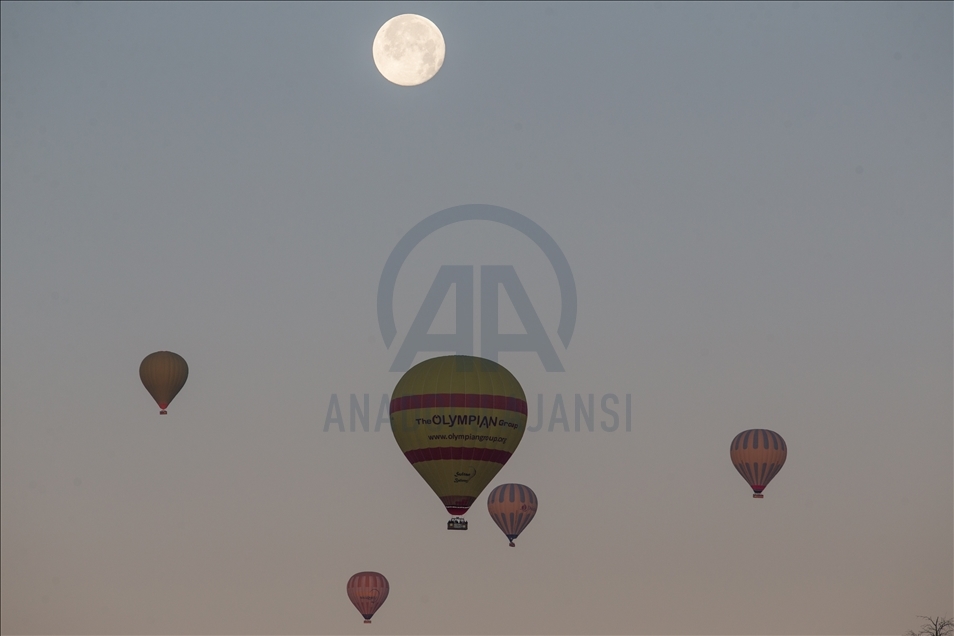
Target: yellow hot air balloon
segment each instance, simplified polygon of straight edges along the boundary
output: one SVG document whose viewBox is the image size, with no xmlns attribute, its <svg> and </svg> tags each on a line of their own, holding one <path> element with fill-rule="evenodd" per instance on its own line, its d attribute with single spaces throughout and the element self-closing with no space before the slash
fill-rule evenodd
<svg viewBox="0 0 954 636">
<path fill-rule="evenodd" d="M 519 383 L 507 369 L 495 362 L 477 357 L 456 355 L 433 358 L 417 364 L 405 373 L 394 389 L 390 405 L 391 429 L 402 452 L 441 500 L 448 511 L 456 517 L 463 515 L 514 452 L 525 431 L 527 415 L 526 397 Z M 448 529 L 466 529 L 466 521 L 454 518 L 448 524 Z"/>
<path fill-rule="evenodd" d="M 750 429 L 738 434 L 730 445 L 730 458 L 737 470 L 754 490 L 753 498 L 763 498 L 762 492 L 768 484 L 781 469 L 787 459 L 787 446 L 782 436 L 775 432 L 765 429 Z"/>
<path fill-rule="evenodd" d="M 167 351 L 160 351 L 147 355 L 140 364 L 140 376 L 142 383 L 155 400 L 160 408 L 160 415 L 167 414 L 166 408 L 182 388 L 188 378 L 188 366 L 185 360 L 178 354 Z"/>
</svg>

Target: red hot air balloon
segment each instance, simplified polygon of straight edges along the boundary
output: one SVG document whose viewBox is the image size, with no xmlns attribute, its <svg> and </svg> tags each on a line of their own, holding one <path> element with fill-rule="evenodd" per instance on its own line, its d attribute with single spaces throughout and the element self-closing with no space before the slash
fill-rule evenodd
<svg viewBox="0 0 954 636">
<path fill-rule="evenodd" d="M 744 431 L 736 436 L 730 446 L 730 454 L 731 460 L 738 471 L 754 490 L 753 498 L 763 498 L 762 491 L 780 470 L 786 461 L 787 453 L 787 446 L 783 438 L 778 434 L 770 430 L 762 429 L 753 429 Z"/>
<path fill-rule="evenodd" d="M 371 619 L 374 614 L 381 606 L 387 598 L 389 593 L 389 583 L 381 573 L 365 571 L 353 575 L 348 582 L 347 591 L 349 598 L 364 618 L 364 623 L 371 623 Z"/>
<path fill-rule="evenodd" d="M 515 548 L 514 540 L 523 531 L 533 518 L 537 509 L 538 501 L 534 492 L 528 487 L 523 485 L 510 483 L 498 486 L 490 494 L 488 500 L 488 510 L 494 521 L 510 541 L 509 546 Z"/>
</svg>

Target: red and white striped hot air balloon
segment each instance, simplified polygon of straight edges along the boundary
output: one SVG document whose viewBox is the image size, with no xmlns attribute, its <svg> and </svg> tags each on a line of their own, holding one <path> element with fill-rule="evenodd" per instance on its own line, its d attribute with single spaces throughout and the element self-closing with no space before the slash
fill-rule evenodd
<svg viewBox="0 0 954 636">
<path fill-rule="evenodd" d="M 364 618 L 364 623 L 371 623 L 371 618 L 389 596 L 389 582 L 381 573 L 365 571 L 353 575 L 348 582 L 347 591 L 349 598 Z"/>
<path fill-rule="evenodd" d="M 738 434 L 733 440 L 730 446 L 730 454 L 731 460 L 738 471 L 754 490 L 753 498 L 763 498 L 762 492 L 768 484 L 780 470 L 784 464 L 787 456 L 787 446 L 783 438 L 779 434 L 767 429 L 750 429 Z"/>
<path fill-rule="evenodd" d="M 516 547 L 513 542 L 528 525 L 536 513 L 538 502 L 536 495 L 528 486 L 510 483 L 501 485 L 492 490 L 488 499 L 488 509 L 491 516 L 497 525 L 510 541 L 509 546 Z"/>
</svg>

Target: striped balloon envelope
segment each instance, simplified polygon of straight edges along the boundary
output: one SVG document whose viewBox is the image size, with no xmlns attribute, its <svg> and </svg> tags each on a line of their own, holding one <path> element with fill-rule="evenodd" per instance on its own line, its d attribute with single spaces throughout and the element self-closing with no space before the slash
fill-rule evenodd
<svg viewBox="0 0 954 636">
<path fill-rule="evenodd" d="M 390 406 L 392 432 L 401 450 L 452 515 L 463 515 L 511 456 L 522 439 L 526 428 L 527 406 L 524 391 L 511 373 L 497 362 L 470 356 L 443 356 L 421 362 L 406 372 L 394 389 Z"/>
<path fill-rule="evenodd" d="M 364 618 L 364 623 L 371 623 L 371 618 L 389 596 L 389 584 L 387 580 L 381 573 L 366 571 L 354 574 L 349 580 L 347 586 L 348 597 Z"/>
<path fill-rule="evenodd" d="M 510 483 L 498 486 L 491 491 L 488 500 L 488 509 L 491 516 L 497 525 L 510 541 L 509 546 L 515 547 L 514 541 L 528 525 L 536 513 L 538 502 L 536 495 L 529 487 L 523 485 Z"/>
<path fill-rule="evenodd" d="M 730 446 L 730 454 L 731 460 L 738 471 L 754 490 L 753 498 L 763 498 L 762 492 L 784 465 L 787 455 L 787 447 L 785 441 L 779 434 L 767 429 L 751 429 L 738 434 L 733 440 Z"/>
<path fill-rule="evenodd" d="M 178 354 L 167 351 L 159 351 L 148 355 L 142 360 L 139 372 L 142 383 L 159 406 L 161 415 L 167 414 L 166 408 L 183 387 L 188 377 L 189 370 L 186 361 Z"/>
</svg>

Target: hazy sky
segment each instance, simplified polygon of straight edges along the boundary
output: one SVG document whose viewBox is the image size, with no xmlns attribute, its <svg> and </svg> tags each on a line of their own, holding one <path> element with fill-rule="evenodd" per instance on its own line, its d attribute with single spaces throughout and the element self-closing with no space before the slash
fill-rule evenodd
<svg viewBox="0 0 954 636">
<path fill-rule="evenodd" d="M 2 633 L 267 633 L 899 634 L 920 624 L 918 614 L 954 615 L 954 507 L 952 135 L 952 3 L 529 4 L 79 3 L 2 3 L 0 432 Z M 548 373 L 533 352 L 500 354 L 527 392 L 531 431 L 470 512 L 468 532 L 447 532 L 442 504 L 401 454 L 386 422 L 378 432 L 350 431 L 351 396 L 374 415 L 401 375 L 389 367 L 439 269 L 445 265 L 513 265 L 566 371 Z M 394 290 L 395 340 L 388 348 L 378 323 L 377 287 L 387 257 L 407 230 L 437 211 L 472 202 L 506 207 L 537 223 L 560 245 L 579 295 L 576 322 L 568 347 L 556 335 L 562 298 L 553 267 L 534 242 L 510 227 L 485 221 L 458 222 L 426 237 L 405 261 Z M 372 64 L 371 42 L 382 23 L 400 13 L 420 13 L 442 29 L 448 53 L 436 78 L 414 89 L 390 84 Z M 729 441 L 747 428 L 771 428 L 789 443 L 788 463 L 757 502 L 729 461 Z M 506 481 L 528 484 L 539 496 L 540 510 L 513 550 L 486 512 L 486 493 Z M 138 379 L 140 359 L 164 348 L 185 356 L 189 381 L 163 418 Z M 391 580 L 391 596 L 367 626 L 344 593 L 350 575 L 376 569 Z M 594 395 L 596 430 L 576 429 L 576 395 L 584 405 Z M 620 428 L 602 431 L 601 398 L 619 399 Z M 521 332 L 515 309 L 501 296 L 500 331 Z M 454 331 L 454 300 L 448 296 L 432 331 Z M 333 398 L 341 407 L 345 431 L 326 421 Z M 631 400 L 631 431 L 622 422 L 626 394 Z M 479 353 L 480 297 L 474 299 Z"/>
</svg>

